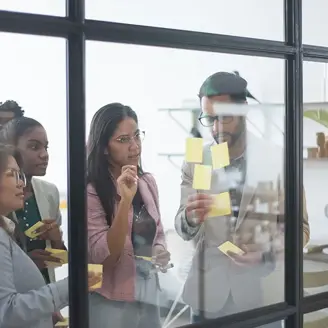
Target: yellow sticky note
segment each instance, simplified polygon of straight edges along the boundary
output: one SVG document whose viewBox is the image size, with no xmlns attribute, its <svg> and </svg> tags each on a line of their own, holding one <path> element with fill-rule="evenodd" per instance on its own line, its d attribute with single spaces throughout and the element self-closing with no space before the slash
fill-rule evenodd
<svg viewBox="0 0 328 328">
<path fill-rule="evenodd" d="M 201 138 L 187 138 L 186 141 L 185 160 L 186 162 L 195 163 L 202 163 L 203 159 L 203 139 Z"/>
<path fill-rule="evenodd" d="M 67 264 L 68 262 L 68 252 L 65 250 L 58 249 L 46 248 L 45 251 L 47 251 L 51 253 L 51 256 L 57 258 L 61 260 L 61 262 L 60 263 L 47 261 L 46 263 L 47 267 L 58 267 L 64 264 Z"/>
<path fill-rule="evenodd" d="M 213 169 L 219 169 L 229 165 L 230 164 L 230 160 L 228 146 L 227 142 L 225 142 L 223 143 L 214 145 L 211 148 L 212 161 Z"/>
<path fill-rule="evenodd" d="M 134 257 L 142 259 L 146 261 L 150 261 L 151 262 L 152 261 L 152 257 L 142 256 L 136 256 Z"/>
<path fill-rule="evenodd" d="M 102 274 L 103 272 L 103 265 L 99 264 L 88 264 L 88 270 L 89 272 L 100 273 Z M 93 289 L 97 289 L 102 287 L 102 281 L 101 281 L 93 286 L 92 287 Z"/>
<path fill-rule="evenodd" d="M 206 165 L 196 164 L 194 168 L 193 187 L 193 189 L 202 190 L 210 190 L 211 184 L 212 167 L 208 165 Z"/>
<path fill-rule="evenodd" d="M 55 327 L 65 327 L 69 326 L 69 318 L 65 318 L 64 321 L 60 321 L 55 324 Z"/>
<path fill-rule="evenodd" d="M 232 252 L 238 255 L 243 255 L 245 252 L 241 249 L 229 241 L 227 241 L 219 246 L 218 249 L 223 253 L 229 257 L 228 252 Z"/>
<path fill-rule="evenodd" d="M 225 192 L 217 195 L 213 195 L 214 199 L 214 202 L 210 212 L 209 211 L 208 217 L 224 216 L 227 215 L 231 214 L 231 205 L 230 196 L 229 192 Z"/>
<path fill-rule="evenodd" d="M 25 235 L 30 238 L 33 239 L 34 239 L 40 235 L 42 234 L 40 232 L 36 232 L 37 229 L 41 228 L 44 224 L 44 223 L 40 221 L 38 222 L 34 225 L 25 231 Z"/>
</svg>

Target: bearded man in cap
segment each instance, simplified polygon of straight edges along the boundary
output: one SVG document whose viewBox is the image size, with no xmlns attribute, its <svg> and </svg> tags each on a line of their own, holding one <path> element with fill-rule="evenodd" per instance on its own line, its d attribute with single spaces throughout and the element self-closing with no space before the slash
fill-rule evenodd
<svg viewBox="0 0 328 328">
<path fill-rule="evenodd" d="M 278 256 L 276 242 L 283 236 L 284 204 L 283 182 L 284 170 L 284 153 L 282 148 L 256 137 L 246 129 L 246 116 L 237 115 L 218 115 L 215 110 L 216 105 L 222 104 L 239 105 L 247 105 L 247 98 L 255 98 L 247 91 L 247 82 L 236 73 L 218 72 L 207 78 L 200 88 L 199 97 L 201 106 L 200 123 L 210 129 L 213 141 L 203 148 L 203 165 L 212 165 L 211 146 L 226 141 L 229 150 L 230 164 L 224 168 L 212 171 L 211 186 L 210 191 L 193 190 L 194 163 L 184 163 L 182 169 L 181 197 L 180 206 L 175 219 L 175 229 L 183 239 L 196 241 L 196 252 L 184 288 L 182 297 L 192 310 L 194 323 L 268 305 L 263 299 L 263 282 L 266 276 L 273 274 L 276 269 L 278 260 L 283 264 L 283 255 Z M 207 218 L 213 204 L 213 196 L 225 192 L 229 192 L 232 214 Z M 254 208 L 254 199 L 259 199 L 265 202 L 267 198 L 276 205 L 274 209 L 264 210 L 260 216 Z M 228 241 L 242 249 L 242 255 L 229 251 L 225 254 L 219 251 L 218 246 Z M 305 199 L 304 200 L 303 222 L 304 244 L 309 240 L 309 227 Z M 284 282 L 283 269 L 278 276 L 277 285 L 282 286 Z M 265 327 L 281 327 L 281 322 L 266 325 Z M 282 290 L 277 302 L 285 300 Z M 262 190 L 259 185 L 270 185 L 269 189 Z M 277 286 L 265 286 L 271 288 L 270 292 L 274 293 Z M 267 236 L 267 240 L 259 242 L 259 237 Z M 282 253 L 284 246 L 280 244 Z"/>
</svg>

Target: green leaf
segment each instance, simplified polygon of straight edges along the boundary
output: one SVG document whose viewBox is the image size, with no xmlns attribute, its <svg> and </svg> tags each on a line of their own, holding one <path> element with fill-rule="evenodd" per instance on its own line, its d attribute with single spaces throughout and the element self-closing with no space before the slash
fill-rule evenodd
<svg viewBox="0 0 328 328">
<path fill-rule="evenodd" d="M 304 112 L 303 116 L 313 120 L 318 123 L 328 128 L 328 113 L 327 111 L 322 109 L 317 109 L 319 110 L 312 110 Z"/>
</svg>

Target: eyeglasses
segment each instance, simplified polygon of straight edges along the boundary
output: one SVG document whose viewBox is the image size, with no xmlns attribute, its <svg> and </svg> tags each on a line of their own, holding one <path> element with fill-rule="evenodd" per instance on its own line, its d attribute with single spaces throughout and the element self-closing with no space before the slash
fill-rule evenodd
<svg viewBox="0 0 328 328">
<path fill-rule="evenodd" d="M 27 186 L 26 185 L 26 177 L 24 173 L 23 172 L 12 168 L 13 169 L 10 169 L 6 170 L 6 174 L 15 178 L 16 179 L 16 183 L 17 185 L 21 183 L 23 183 L 23 187 Z"/>
<path fill-rule="evenodd" d="M 228 124 L 232 122 L 233 120 L 233 116 L 226 115 L 224 116 L 215 116 L 203 115 L 205 116 L 200 116 L 198 119 L 201 124 L 205 127 L 209 127 L 213 126 L 216 121 L 220 121 L 223 124 Z"/>
<path fill-rule="evenodd" d="M 119 142 L 123 144 L 131 144 L 133 140 L 138 144 L 140 144 L 144 139 L 145 135 L 145 131 L 140 131 L 136 133 L 135 136 L 132 137 L 128 136 L 123 136 L 116 139 Z"/>
</svg>

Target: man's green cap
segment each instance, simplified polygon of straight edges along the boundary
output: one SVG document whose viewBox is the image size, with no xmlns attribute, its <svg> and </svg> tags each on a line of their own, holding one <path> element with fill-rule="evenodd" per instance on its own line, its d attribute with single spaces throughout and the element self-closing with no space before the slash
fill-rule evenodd
<svg viewBox="0 0 328 328">
<path fill-rule="evenodd" d="M 255 99 L 247 90 L 247 81 L 241 77 L 240 77 L 238 73 L 217 72 L 207 78 L 202 85 L 199 92 L 199 97 L 200 99 L 205 96 L 209 97 L 213 96 L 228 95 L 245 95 L 245 101 L 247 97 Z"/>
</svg>

